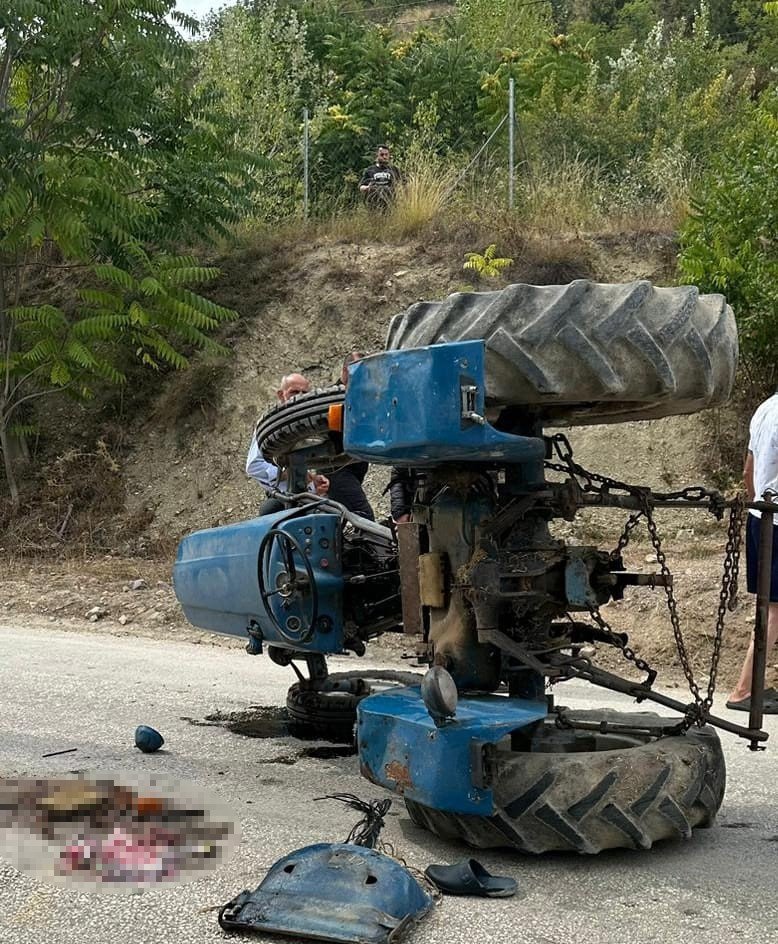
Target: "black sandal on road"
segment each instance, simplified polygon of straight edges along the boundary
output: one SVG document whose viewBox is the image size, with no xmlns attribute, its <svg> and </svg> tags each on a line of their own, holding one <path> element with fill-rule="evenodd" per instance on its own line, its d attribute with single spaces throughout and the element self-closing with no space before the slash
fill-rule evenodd
<svg viewBox="0 0 778 944">
<path fill-rule="evenodd" d="M 443 894 L 500 898 L 513 896 L 517 890 L 517 883 L 510 877 L 491 875 L 476 859 L 467 859 L 453 865 L 430 865 L 424 873 Z"/>
<path fill-rule="evenodd" d="M 778 692 L 773 688 L 764 690 L 763 714 L 778 714 Z M 738 701 L 726 701 L 726 707 L 731 710 L 751 712 L 751 696 Z"/>
</svg>

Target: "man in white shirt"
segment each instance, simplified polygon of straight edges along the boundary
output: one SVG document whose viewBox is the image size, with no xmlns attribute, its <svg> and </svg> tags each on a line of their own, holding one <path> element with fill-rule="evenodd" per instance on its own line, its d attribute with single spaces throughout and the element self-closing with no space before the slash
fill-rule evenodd
<svg viewBox="0 0 778 944">
<path fill-rule="evenodd" d="M 274 464 L 264 458 L 256 442 L 256 438 L 253 434 L 246 462 L 246 473 L 253 478 L 267 491 L 274 489 L 285 492 L 288 484 L 281 476 L 281 470 Z M 293 397 L 311 390 L 310 382 L 302 374 L 292 373 L 282 377 L 280 386 L 276 393 L 279 403 L 286 403 Z M 260 516 L 284 510 L 286 506 L 279 499 L 268 497 L 261 505 L 259 511 Z M 313 475 L 309 485 L 310 489 L 320 495 L 327 494 L 330 481 L 323 475 Z"/>
<path fill-rule="evenodd" d="M 748 451 L 744 471 L 744 476 L 748 501 L 762 500 L 766 492 L 778 492 L 778 392 L 757 407 L 751 421 Z M 760 522 L 761 512 L 751 509 L 747 517 L 746 543 L 747 587 L 750 593 L 756 593 Z M 778 527 L 774 522 L 771 584 L 767 631 L 767 651 L 770 652 L 778 637 Z M 751 711 L 751 682 L 753 666 L 753 640 L 746 655 L 739 679 L 727 702 L 727 708 L 743 711 Z M 764 713 L 778 714 L 778 692 L 772 687 L 764 692 Z"/>
</svg>

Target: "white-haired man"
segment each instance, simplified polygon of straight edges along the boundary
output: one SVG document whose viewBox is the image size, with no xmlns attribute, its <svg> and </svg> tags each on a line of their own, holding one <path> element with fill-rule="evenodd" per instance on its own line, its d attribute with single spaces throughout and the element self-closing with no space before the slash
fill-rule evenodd
<svg viewBox="0 0 778 944">
<path fill-rule="evenodd" d="M 265 459 L 258 446 L 256 438 L 253 434 L 246 462 L 246 473 L 253 478 L 268 492 L 272 490 L 286 491 L 287 483 L 281 470 L 273 463 Z M 286 403 L 294 397 L 310 391 L 312 385 L 302 374 L 294 372 L 282 377 L 279 388 L 276 392 L 279 403 Z M 268 496 L 259 509 L 260 516 L 284 510 L 286 506 L 281 500 Z M 320 495 L 326 495 L 329 488 L 329 480 L 323 475 L 313 475 L 309 485 L 310 489 Z"/>
<path fill-rule="evenodd" d="M 374 521 L 374 513 L 364 491 L 363 483 L 368 464 L 352 462 L 326 476 L 320 473 L 310 474 L 309 489 L 321 497 L 325 495 L 358 515 Z M 253 436 L 246 462 L 246 472 L 267 491 L 273 490 L 286 491 L 287 485 L 282 472 L 276 465 L 264 458 Z M 280 403 L 286 403 L 294 397 L 309 392 L 311 388 L 310 382 L 301 373 L 292 373 L 283 377 L 276 395 Z M 269 496 L 260 507 L 259 516 L 284 510 L 286 506 L 280 499 Z M 346 385 L 348 365 L 361 358 L 355 351 L 344 360 L 341 381 Z"/>
</svg>

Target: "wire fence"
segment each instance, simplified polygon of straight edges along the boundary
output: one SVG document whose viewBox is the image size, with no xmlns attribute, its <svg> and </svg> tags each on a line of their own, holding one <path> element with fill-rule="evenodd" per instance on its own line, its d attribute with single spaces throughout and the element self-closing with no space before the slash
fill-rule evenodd
<svg viewBox="0 0 778 944">
<path fill-rule="evenodd" d="M 509 81 L 508 102 L 507 109 L 502 115 L 494 128 L 452 183 L 444 193 L 444 199 L 450 197 L 462 184 L 495 140 L 502 129 L 507 126 L 507 149 L 505 153 L 505 164 L 507 176 L 506 204 L 509 210 L 514 208 L 517 167 L 516 157 L 517 143 L 521 154 L 519 165 L 524 169 L 530 189 L 535 190 L 535 185 L 527 152 L 515 108 L 515 83 L 513 77 Z M 311 207 L 311 161 L 310 157 L 311 143 L 309 110 L 306 106 L 303 110 L 303 125 L 301 146 L 302 156 L 302 211 L 304 219 L 309 219 Z"/>
</svg>

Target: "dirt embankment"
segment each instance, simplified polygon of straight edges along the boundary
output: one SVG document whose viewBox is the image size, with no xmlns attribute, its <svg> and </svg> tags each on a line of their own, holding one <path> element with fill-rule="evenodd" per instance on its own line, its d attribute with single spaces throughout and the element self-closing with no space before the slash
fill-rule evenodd
<svg viewBox="0 0 778 944">
<path fill-rule="evenodd" d="M 0 589 L 0 613 L 14 620 L 28 615 L 62 625 L 155 635 L 183 634 L 200 643 L 213 639 L 185 625 L 169 585 L 172 553 L 180 536 L 196 528 L 237 521 L 253 514 L 263 495 L 243 471 L 254 420 L 272 401 L 281 374 L 301 369 L 318 386 L 336 378 L 343 355 L 350 350 L 369 352 L 382 348 L 390 317 L 417 300 L 441 297 L 465 287 L 461 246 L 360 244 L 325 241 L 307 247 L 242 250 L 218 260 L 224 275 L 213 293 L 220 303 L 236 308 L 243 317 L 227 339 L 235 354 L 228 362 L 170 378 L 147 412 L 129 421 L 126 441 L 132 444 L 118 460 L 125 497 L 124 519 L 134 523 L 108 558 L 60 563 L 20 562 L 11 547 L 4 548 L 15 561 Z M 696 483 L 708 477 L 722 432 L 718 415 L 705 414 L 611 427 L 578 428 L 569 433 L 578 460 L 588 468 L 661 490 Z M 524 246 L 508 274 L 508 280 L 553 284 L 584 277 L 616 282 L 645 277 L 663 285 L 673 280 L 674 246 L 665 236 L 578 240 Z M 724 532 L 704 523 L 700 512 L 661 522 L 675 549 L 676 587 L 696 663 L 705 663 L 716 609 Z M 628 631 L 639 654 L 678 675 L 663 591 L 632 590 L 625 601 L 607 608 L 615 629 Z M 567 539 L 613 547 L 623 519 L 610 523 L 590 516 L 562 529 Z M 753 609 L 745 597 L 731 619 L 734 627 L 726 645 L 722 675 L 730 677 L 736 672 Z M 385 511 L 385 469 L 371 472 L 370 495 L 379 511 Z M 642 540 L 630 552 L 635 569 L 653 570 L 650 546 Z M 161 563 L 136 558 L 153 550 L 167 552 Z M 727 435 L 742 436 L 743 423 L 730 417 Z"/>
<path fill-rule="evenodd" d="M 382 349 L 390 317 L 418 300 L 439 298 L 466 287 L 461 250 L 447 245 L 378 245 L 324 242 L 295 253 L 277 251 L 271 256 L 244 251 L 218 261 L 224 273 L 218 287 L 218 302 L 238 309 L 243 319 L 231 343 L 235 353 L 204 404 L 185 376 L 170 378 L 151 415 L 137 420 L 131 438 L 134 444 L 124 464 L 128 512 L 149 523 L 145 539 L 174 539 L 194 527 L 211 526 L 251 515 L 263 496 L 243 471 L 253 425 L 258 415 L 272 405 L 281 375 L 301 369 L 316 385 L 326 385 L 338 376 L 343 355 L 352 350 L 367 352 Z M 626 281 L 645 277 L 661 284 L 672 280 L 673 245 L 662 235 L 592 241 L 574 239 L 525 245 L 508 273 L 507 280 L 552 284 L 585 277 L 603 281 Z M 585 460 L 619 474 L 628 468 L 644 482 L 664 486 L 670 479 L 699 478 L 700 453 L 706 448 L 708 419 L 680 418 L 661 422 L 575 431 L 573 443 Z M 380 510 L 387 506 L 382 494 L 388 473 L 376 468 L 371 476 L 370 495 Z M 501 283 L 477 284 L 477 290 L 491 290 Z"/>
</svg>

